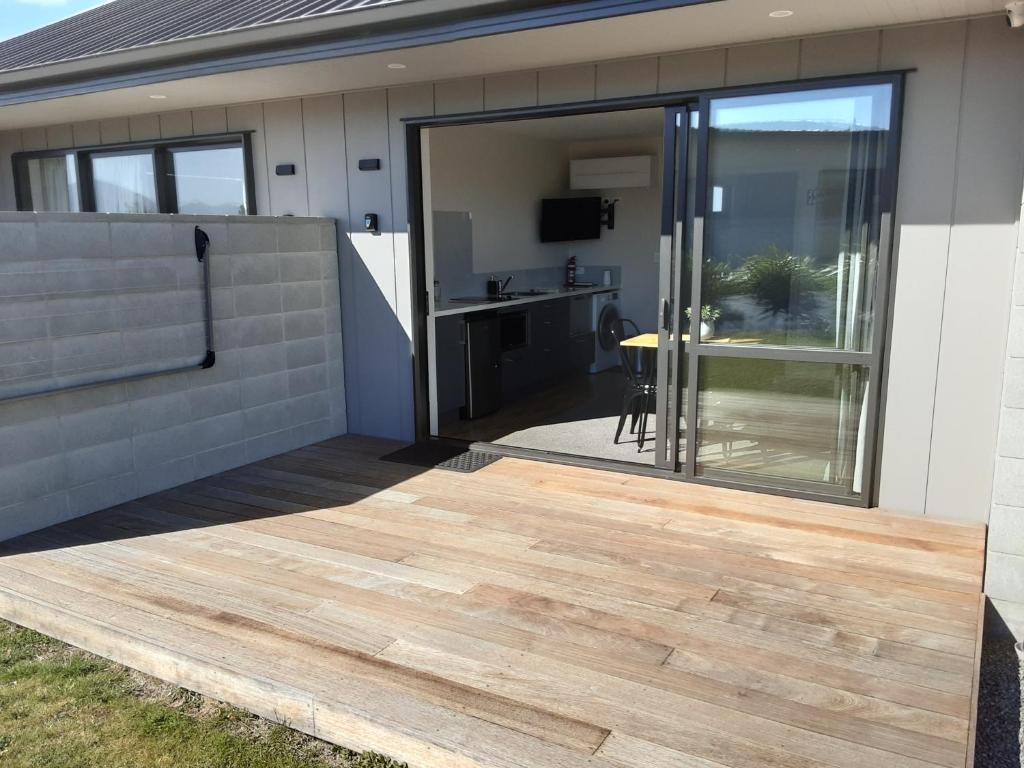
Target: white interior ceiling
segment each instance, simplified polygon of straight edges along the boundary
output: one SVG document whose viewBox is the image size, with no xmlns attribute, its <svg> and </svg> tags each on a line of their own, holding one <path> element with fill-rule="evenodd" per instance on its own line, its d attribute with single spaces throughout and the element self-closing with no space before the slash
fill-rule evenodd
<svg viewBox="0 0 1024 768">
<path fill-rule="evenodd" d="M 276 99 L 573 64 L 751 42 L 1002 12 L 1005 0 L 859 0 L 853 3 L 836 0 L 726 0 L 720 2 L 389 52 L 229 73 L 75 96 L 0 108 L 0 130 L 162 111 Z M 779 8 L 794 11 L 788 18 L 773 18 L 768 13 Z M 387 65 L 396 61 L 407 66 L 401 70 L 389 69 Z M 153 102 L 150 94 L 161 94 L 167 98 Z"/>
</svg>

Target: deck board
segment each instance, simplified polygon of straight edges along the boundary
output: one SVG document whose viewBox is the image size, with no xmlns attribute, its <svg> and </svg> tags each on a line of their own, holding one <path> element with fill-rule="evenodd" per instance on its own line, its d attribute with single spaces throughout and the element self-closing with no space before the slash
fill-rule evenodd
<svg viewBox="0 0 1024 768">
<path fill-rule="evenodd" d="M 379 461 L 395 443 L 345 436 L 0 544 L 0 615 L 186 687 L 190 687 L 355 749 L 378 749 L 420 768 L 642 768 L 965 767 L 973 744 L 985 530 L 973 526 L 507 458 L 468 476 Z"/>
</svg>

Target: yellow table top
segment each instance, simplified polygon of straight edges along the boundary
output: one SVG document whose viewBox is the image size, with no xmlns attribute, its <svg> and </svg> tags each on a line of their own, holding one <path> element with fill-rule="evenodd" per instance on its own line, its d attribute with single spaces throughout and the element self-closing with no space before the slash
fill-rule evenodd
<svg viewBox="0 0 1024 768">
<path fill-rule="evenodd" d="M 644 333 L 625 340 L 621 342 L 621 346 L 632 347 L 637 347 L 655 349 L 658 347 L 658 333 Z M 684 334 L 681 338 L 684 343 L 688 343 L 690 339 L 688 334 Z"/>
<path fill-rule="evenodd" d="M 658 333 L 645 333 L 627 339 L 621 342 L 621 346 L 651 349 L 658 349 Z M 705 341 L 718 344 L 757 344 L 763 340 L 752 338 L 718 338 L 714 337 Z M 690 342 L 690 338 L 689 334 L 683 334 L 680 338 L 684 344 Z"/>
</svg>

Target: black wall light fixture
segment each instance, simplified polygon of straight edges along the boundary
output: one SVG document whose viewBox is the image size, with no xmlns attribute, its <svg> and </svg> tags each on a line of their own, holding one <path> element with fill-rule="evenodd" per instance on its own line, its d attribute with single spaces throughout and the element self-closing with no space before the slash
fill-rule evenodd
<svg viewBox="0 0 1024 768">
<path fill-rule="evenodd" d="M 278 176 L 294 176 L 296 173 L 296 168 L 295 164 L 278 164 L 275 169 L 275 174 Z"/>
<path fill-rule="evenodd" d="M 367 159 L 360 159 L 358 163 L 358 167 L 360 171 L 379 171 L 381 168 L 381 160 L 378 158 L 369 158 Z"/>
</svg>

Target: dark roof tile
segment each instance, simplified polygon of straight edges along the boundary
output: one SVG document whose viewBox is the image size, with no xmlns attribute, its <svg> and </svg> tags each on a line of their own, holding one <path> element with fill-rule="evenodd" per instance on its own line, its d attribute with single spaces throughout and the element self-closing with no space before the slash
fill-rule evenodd
<svg viewBox="0 0 1024 768">
<path fill-rule="evenodd" d="M 218 33 L 246 29 L 276 23 L 416 1 L 412 0 L 228 0 L 114 0 L 107 3 L 25 34 L 0 42 L 0 71 L 9 71 Z"/>
</svg>

